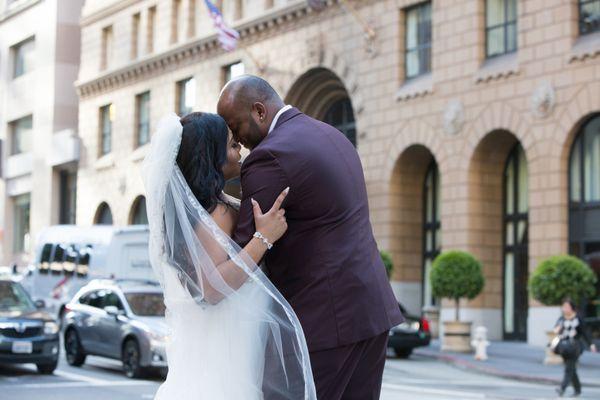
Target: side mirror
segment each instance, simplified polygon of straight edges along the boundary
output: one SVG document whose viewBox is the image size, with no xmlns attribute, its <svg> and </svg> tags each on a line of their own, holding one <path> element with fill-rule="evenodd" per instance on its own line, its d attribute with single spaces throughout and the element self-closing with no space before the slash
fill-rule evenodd
<svg viewBox="0 0 600 400">
<path fill-rule="evenodd" d="M 46 304 L 44 300 L 40 299 L 34 302 L 35 307 L 38 309 L 42 309 L 46 308 Z"/>
<path fill-rule="evenodd" d="M 104 311 L 106 311 L 110 316 L 117 317 L 122 314 L 120 310 L 115 306 L 106 306 L 105 308 L 104 306 Z"/>
</svg>

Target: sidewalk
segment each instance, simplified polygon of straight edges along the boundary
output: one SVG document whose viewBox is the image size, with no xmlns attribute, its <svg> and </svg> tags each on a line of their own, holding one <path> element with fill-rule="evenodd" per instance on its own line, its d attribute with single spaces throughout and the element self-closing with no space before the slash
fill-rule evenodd
<svg viewBox="0 0 600 400">
<path fill-rule="evenodd" d="M 545 354 L 545 348 L 531 346 L 525 343 L 513 342 L 492 342 L 488 349 L 488 361 L 478 361 L 474 360 L 473 354 L 465 354 L 444 352 L 440 352 L 440 344 L 438 340 L 434 340 L 429 347 L 415 349 L 414 354 L 437 359 L 454 365 L 460 368 L 471 370 L 491 375 L 515 380 L 556 385 L 560 384 L 563 374 L 563 365 L 544 365 L 543 361 Z M 579 361 L 578 373 L 583 386 L 588 386 L 600 387 L 600 353 L 585 352 Z"/>
</svg>

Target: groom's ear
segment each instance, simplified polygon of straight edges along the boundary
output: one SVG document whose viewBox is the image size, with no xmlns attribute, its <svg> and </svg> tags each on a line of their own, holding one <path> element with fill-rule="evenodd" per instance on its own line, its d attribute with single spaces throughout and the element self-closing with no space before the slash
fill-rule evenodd
<svg viewBox="0 0 600 400">
<path fill-rule="evenodd" d="M 253 105 L 252 110 L 253 108 L 253 114 L 255 118 L 257 123 L 260 125 L 266 123 L 267 119 L 267 109 L 264 104 L 263 104 L 259 102 L 255 102 Z"/>
</svg>

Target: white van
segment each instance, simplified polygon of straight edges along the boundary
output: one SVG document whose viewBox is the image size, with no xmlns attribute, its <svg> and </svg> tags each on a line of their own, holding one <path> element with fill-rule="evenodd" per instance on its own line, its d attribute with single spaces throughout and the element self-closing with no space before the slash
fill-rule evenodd
<svg viewBox="0 0 600 400">
<path fill-rule="evenodd" d="M 59 225 L 45 228 L 38 237 L 34 264 L 30 268 L 29 276 L 25 280 L 24 284 L 35 299 L 44 299 L 49 310 L 57 313 L 61 318 L 64 305 L 72 298 L 79 289 L 93 279 L 103 278 L 114 279 L 136 279 L 152 281 L 156 280 L 149 261 L 148 248 L 149 229 L 147 225 L 136 225 L 124 227 L 101 225 L 86 227 L 71 225 Z"/>
</svg>

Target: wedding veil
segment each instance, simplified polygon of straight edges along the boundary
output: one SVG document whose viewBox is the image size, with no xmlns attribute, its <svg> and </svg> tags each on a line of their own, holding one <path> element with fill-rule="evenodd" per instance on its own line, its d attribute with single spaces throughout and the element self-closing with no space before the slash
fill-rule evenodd
<svg viewBox="0 0 600 400">
<path fill-rule="evenodd" d="M 219 228 L 210 215 L 197 201 L 176 163 L 183 130 L 179 117 L 171 113 L 159 122 L 143 166 L 143 172 L 150 232 L 149 247 L 151 264 L 163 288 L 171 337 L 167 349 L 169 372 L 165 385 L 189 385 L 178 392 L 183 396 L 196 379 L 202 393 L 188 394 L 186 398 L 223 400 L 244 399 L 316 399 L 308 352 L 302 328 L 292 308 L 248 255 Z M 236 284 L 218 267 L 225 262 L 232 262 L 244 279 Z"/>
</svg>

